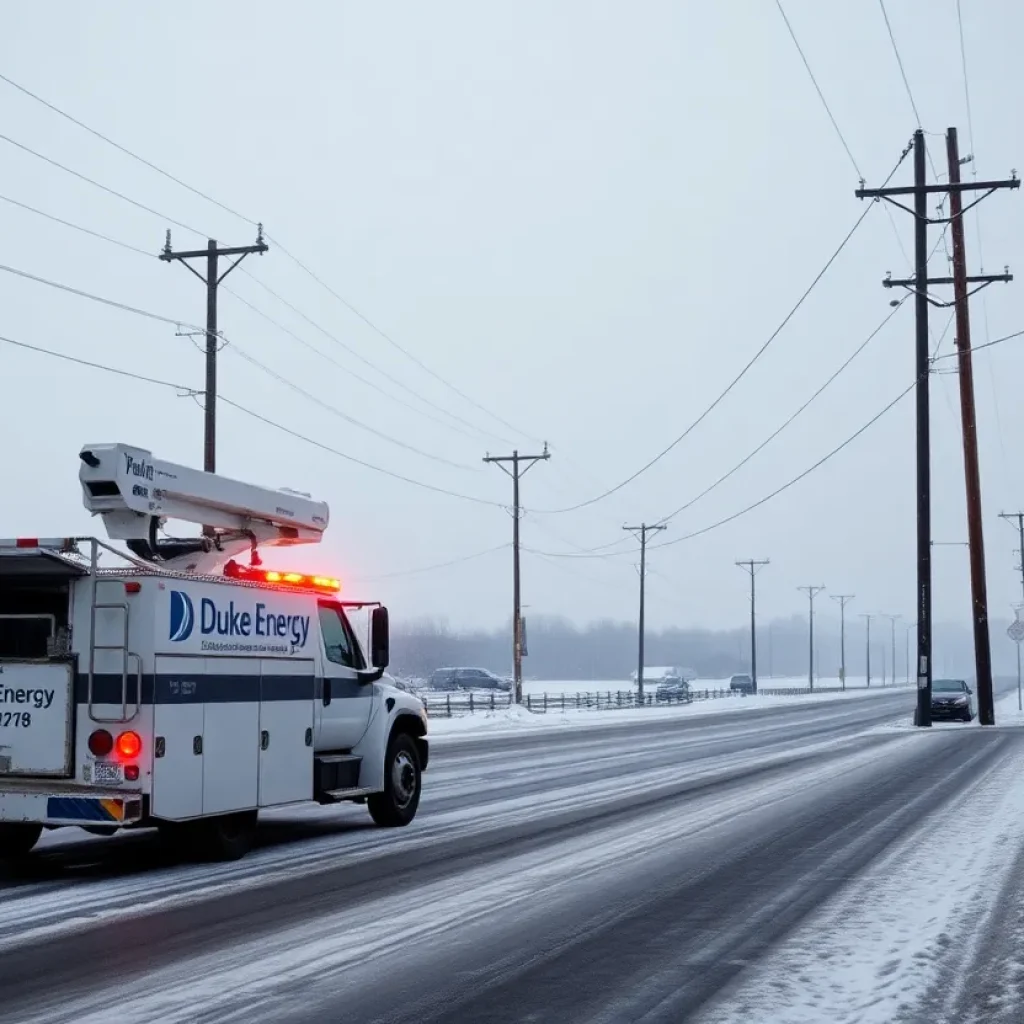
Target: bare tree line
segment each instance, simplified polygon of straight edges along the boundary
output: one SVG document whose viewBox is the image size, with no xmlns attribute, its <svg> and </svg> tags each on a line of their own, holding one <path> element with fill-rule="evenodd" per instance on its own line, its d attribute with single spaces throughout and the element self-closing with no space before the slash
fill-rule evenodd
<svg viewBox="0 0 1024 1024">
<path fill-rule="evenodd" d="M 610 681 L 627 679 L 636 667 L 636 625 L 627 622 L 597 621 L 580 627 L 560 617 L 538 617 L 528 620 L 526 635 L 528 654 L 524 661 L 524 678 Z M 393 625 L 393 670 L 401 676 L 424 677 L 442 666 L 477 666 L 505 675 L 511 673 L 511 629 L 459 631 L 436 619 L 422 619 Z M 701 678 L 718 678 L 749 670 L 749 630 L 739 627 L 730 630 L 682 629 L 646 630 L 646 664 L 692 668 Z M 758 670 L 760 679 L 807 674 L 808 640 L 806 616 L 766 621 L 758 628 Z M 971 675 L 973 662 L 971 630 L 958 625 L 938 625 L 935 630 L 935 675 Z M 816 673 L 823 677 L 837 677 L 840 663 L 838 620 L 815 616 Z M 872 630 L 871 668 L 873 680 L 881 681 L 883 664 L 887 680 L 892 674 L 891 633 L 886 622 L 876 622 Z M 866 663 L 865 633 L 861 624 L 847 621 L 846 658 L 848 677 L 865 676 Z M 1005 636 L 1006 622 L 993 621 L 993 662 L 1002 673 L 1015 672 L 1015 647 Z M 898 622 L 896 636 L 896 678 L 901 681 L 906 675 L 906 627 Z"/>
</svg>

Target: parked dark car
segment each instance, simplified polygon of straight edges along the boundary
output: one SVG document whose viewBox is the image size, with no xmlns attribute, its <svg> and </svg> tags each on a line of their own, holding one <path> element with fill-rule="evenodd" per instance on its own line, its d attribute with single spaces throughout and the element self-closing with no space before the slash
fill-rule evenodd
<svg viewBox="0 0 1024 1024">
<path fill-rule="evenodd" d="M 932 679 L 931 714 L 934 721 L 947 720 L 971 722 L 975 714 L 973 700 L 973 692 L 964 680 L 948 679 Z"/>
<path fill-rule="evenodd" d="M 440 668 L 432 674 L 428 683 L 428 689 L 438 691 L 481 690 L 496 690 L 509 691 L 511 687 L 510 681 L 502 678 L 485 669 L 475 668 Z"/>
<path fill-rule="evenodd" d="M 730 677 L 729 687 L 731 691 L 738 692 L 745 694 L 754 694 L 754 685 L 751 676 L 746 674 L 737 674 Z"/>
<path fill-rule="evenodd" d="M 664 681 L 658 684 L 655 693 L 655 700 L 659 702 L 686 703 L 692 701 L 692 697 L 688 683 L 683 680 L 677 679 Z"/>
</svg>

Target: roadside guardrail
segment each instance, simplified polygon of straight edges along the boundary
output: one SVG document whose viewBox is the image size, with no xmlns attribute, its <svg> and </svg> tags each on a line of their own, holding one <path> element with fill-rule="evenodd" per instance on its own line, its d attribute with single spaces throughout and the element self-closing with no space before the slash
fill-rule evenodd
<svg viewBox="0 0 1024 1024">
<path fill-rule="evenodd" d="M 546 693 L 524 693 L 522 706 L 532 713 L 557 713 L 573 710 L 607 710 L 648 707 L 662 707 L 719 699 L 742 700 L 746 696 L 736 690 L 706 689 L 691 689 L 686 696 L 666 694 L 659 699 L 656 690 L 646 690 L 642 703 L 636 690 Z M 461 691 L 441 692 L 419 691 L 417 695 L 425 702 L 429 716 L 447 718 L 506 709 L 511 706 L 511 695 L 506 692 Z M 802 696 L 844 692 L 842 687 L 831 686 L 810 688 L 758 688 L 757 696 Z M 847 690 L 883 689 L 879 687 L 849 686 Z M 889 685 L 884 689 L 895 689 Z"/>
</svg>

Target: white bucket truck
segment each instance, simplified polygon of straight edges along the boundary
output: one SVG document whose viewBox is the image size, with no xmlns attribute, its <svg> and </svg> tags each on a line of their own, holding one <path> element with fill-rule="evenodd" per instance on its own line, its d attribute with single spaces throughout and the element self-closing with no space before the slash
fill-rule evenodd
<svg viewBox="0 0 1024 1024">
<path fill-rule="evenodd" d="M 328 506 L 296 492 L 256 487 L 153 458 L 150 452 L 123 444 L 87 445 L 80 453 L 80 479 L 86 508 L 103 519 L 109 540 L 125 542 L 126 553 L 97 538 L 0 540 L 0 857 L 20 857 L 32 849 L 44 828 L 73 825 L 106 835 L 120 828 L 157 826 L 199 855 L 228 859 L 243 856 L 252 843 L 259 810 L 302 802 L 364 801 L 378 825 L 406 826 L 416 814 L 428 752 L 426 711 L 420 700 L 388 684 L 389 630 L 387 609 L 374 602 L 345 602 L 336 578 L 263 568 L 259 549 L 319 542 L 328 524 Z M 164 539 L 158 533 L 167 518 L 205 525 L 202 538 Z M 352 608 L 370 609 L 369 658 L 364 654 L 349 619 Z"/>
</svg>

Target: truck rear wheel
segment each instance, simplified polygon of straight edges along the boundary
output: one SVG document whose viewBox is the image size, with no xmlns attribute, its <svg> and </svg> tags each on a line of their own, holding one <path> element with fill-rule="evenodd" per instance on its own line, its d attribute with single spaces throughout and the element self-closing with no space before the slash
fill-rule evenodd
<svg viewBox="0 0 1024 1024">
<path fill-rule="evenodd" d="M 169 822 L 161 824 L 161 831 L 169 847 L 175 856 L 187 860 L 229 861 L 241 859 L 248 853 L 254 842 L 257 820 L 256 811 L 249 811 L 178 823 Z"/>
<path fill-rule="evenodd" d="M 199 854 L 205 859 L 220 861 L 233 861 L 244 857 L 250 850 L 254 842 L 258 815 L 253 811 L 217 816 L 197 823 L 197 845 Z"/>
<path fill-rule="evenodd" d="M 401 827 L 409 824 L 415 816 L 421 796 L 421 765 L 414 739 L 406 733 L 396 733 L 390 740 L 385 760 L 384 792 L 368 796 L 367 805 L 375 824 L 386 827 Z"/>
<path fill-rule="evenodd" d="M 16 822 L 0 823 L 0 859 L 12 860 L 24 857 L 33 849 L 42 832 L 42 826 L 37 824 Z"/>
</svg>

